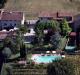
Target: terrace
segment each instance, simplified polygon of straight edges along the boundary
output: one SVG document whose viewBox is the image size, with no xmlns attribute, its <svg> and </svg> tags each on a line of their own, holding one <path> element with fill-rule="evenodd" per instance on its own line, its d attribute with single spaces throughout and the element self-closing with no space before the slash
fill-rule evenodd
<svg viewBox="0 0 80 75">
<path fill-rule="evenodd" d="M 57 12 L 42 12 L 39 14 L 39 18 L 42 19 L 47 19 L 51 20 L 52 19 L 60 21 L 64 19 L 65 17 L 68 23 L 73 23 L 73 13 L 71 12 L 67 12 L 63 11 L 65 12 L 59 11 L 61 12 L 55 11 Z"/>
</svg>

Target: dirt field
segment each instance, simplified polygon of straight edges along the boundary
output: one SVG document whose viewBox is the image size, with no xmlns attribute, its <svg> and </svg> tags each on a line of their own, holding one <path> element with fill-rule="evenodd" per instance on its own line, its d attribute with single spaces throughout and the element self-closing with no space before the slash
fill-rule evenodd
<svg viewBox="0 0 80 75">
<path fill-rule="evenodd" d="M 64 11 L 62 10 L 67 11 L 72 11 L 73 12 L 80 11 L 80 2 L 77 0 L 72 0 L 71 1 L 73 1 L 75 2 L 70 2 L 70 1 L 70 0 L 12 0 L 8 0 L 8 1 L 5 6 L 5 9 L 13 10 L 17 10 L 20 11 L 18 10 L 22 11 L 26 11 L 27 15 L 28 16 L 29 16 L 28 13 L 29 14 L 34 17 L 34 16 L 30 14 L 38 15 L 36 14 L 43 11 L 51 11 L 49 12 L 53 11 L 57 11 L 55 10 L 60 11 L 60 10 Z"/>
</svg>

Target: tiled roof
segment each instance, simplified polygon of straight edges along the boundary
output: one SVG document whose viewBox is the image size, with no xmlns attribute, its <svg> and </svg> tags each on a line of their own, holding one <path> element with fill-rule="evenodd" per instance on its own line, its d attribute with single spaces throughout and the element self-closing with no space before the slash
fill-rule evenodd
<svg viewBox="0 0 80 75">
<path fill-rule="evenodd" d="M 54 12 L 43 12 L 39 13 L 39 17 L 51 17 L 56 18 L 66 16 L 72 16 L 74 14 L 71 12 L 67 12 L 63 11 L 57 12 L 58 11 Z"/>
<path fill-rule="evenodd" d="M 72 12 L 68 12 L 62 11 L 58 13 L 59 18 L 60 17 L 65 16 L 72 16 L 74 14 Z"/>
<path fill-rule="evenodd" d="M 40 12 L 39 15 L 39 17 L 52 17 L 56 18 L 57 17 L 56 12 Z"/>
<path fill-rule="evenodd" d="M 22 12 L 10 11 L 12 12 L 8 11 L 3 11 L 1 15 L 1 18 L 0 19 L 3 20 L 22 20 L 23 18 L 23 13 Z"/>
</svg>

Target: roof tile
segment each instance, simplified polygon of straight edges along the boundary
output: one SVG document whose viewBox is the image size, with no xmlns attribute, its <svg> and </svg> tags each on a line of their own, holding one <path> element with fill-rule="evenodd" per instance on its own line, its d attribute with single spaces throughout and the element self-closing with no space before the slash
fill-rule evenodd
<svg viewBox="0 0 80 75">
<path fill-rule="evenodd" d="M 3 11 L 2 15 L 1 16 L 1 20 L 22 20 L 23 18 L 23 13 L 21 12 L 17 12 L 11 11 L 13 12 L 7 11 Z"/>
</svg>

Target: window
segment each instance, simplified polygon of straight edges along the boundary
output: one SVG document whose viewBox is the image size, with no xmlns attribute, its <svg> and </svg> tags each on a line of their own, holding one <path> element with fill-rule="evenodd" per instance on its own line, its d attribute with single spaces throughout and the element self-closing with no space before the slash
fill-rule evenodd
<svg viewBox="0 0 80 75">
<path fill-rule="evenodd" d="M 4 23 L 4 26 L 7 26 L 7 23 Z"/>
<path fill-rule="evenodd" d="M 16 24 L 13 25 L 16 26 Z"/>
<path fill-rule="evenodd" d="M 10 27 L 12 27 L 12 23 L 10 23 Z"/>
</svg>

